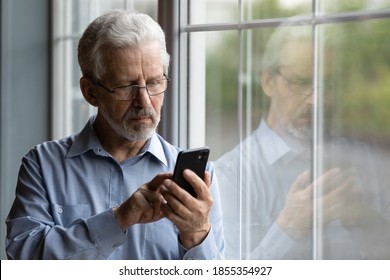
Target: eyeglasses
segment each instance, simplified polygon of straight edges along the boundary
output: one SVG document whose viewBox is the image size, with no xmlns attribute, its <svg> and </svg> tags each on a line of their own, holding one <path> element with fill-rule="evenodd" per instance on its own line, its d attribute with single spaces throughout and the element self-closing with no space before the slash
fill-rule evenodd
<svg viewBox="0 0 390 280">
<path fill-rule="evenodd" d="M 280 72 L 279 68 L 276 72 L 276 73 L 286 81 L 288 85 L 288 87 L 292 92 L 296 94 L 305 95 L 310 96 L 313 92 L 313 84 L 312 79 L 308 78 L 301 77 L 289 78 Z"/>
<path fill-rule="evenodd" d="M 133 98 L 138 93 L 140 89 L 145 88 L 149 96 L 156 96 L 161 94 L 165 92 L 168 86 L 170 80 L 164 73 L 164 78 L 162 79 L 152 81 L 148 82 L 145 86 L 134 85 L 120 86 L 110 89 L 106 87 L 99 82 L 96 82 L 96 84 L 104 89 L 109 92 L 114 94 L 115 100 L 129 100 Z"/>
<path fill-rule="evenodd" d="M 276 70 L 276 74 L 283 78 L 287 83 L 288 85 L 289 90 L 295 94 L 303 95 L 308 96 L 312 95 L 314 90 L 314 87 L 312 79 L 310 78 L 301 77 L 297 76 L 293 78 L 290 78 L 285 75 L 281 73 L 280 69 Z M 328 80 L 324 80 L 318 87 L 318 91 L 326 94 L 334 91 L 334 90 L 337 86 L 336 82 L 334 80 L 332 85 Z"/>
</svg>

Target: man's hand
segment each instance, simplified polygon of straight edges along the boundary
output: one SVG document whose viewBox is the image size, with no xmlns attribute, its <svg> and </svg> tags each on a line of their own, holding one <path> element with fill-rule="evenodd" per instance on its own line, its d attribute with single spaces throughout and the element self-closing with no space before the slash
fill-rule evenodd
<svg viewBox="0 0 390 280">
<path fill-rule="evenodd" d="M 171 180 L 165 180 L 162 185 L 161 192 L 167 203 L 162 206 L 162 211 L 166 217 L 174 223 L 180 231 L 180 241 L 183 246 L 188 249 L 200 244 L 206 237 L 211 227 L 210 216 L 210 210 L 213 203 L 213 199 L 210 190 L 210 176 L 208 172 L 205 172 L 204 181 L 189 169 L 184 170 L 184 177 L 193 187 L 197 195 L 196 198 L 191 195 Z"/>
<path fill-rule="evenodd" d="M 165 201 L 158 189 L 162 182 L 167 178 L 171 178 L 172 174 L 159 174 L 151 181 L 142 186 L 131 196 L 123 203 L 119 207 L 114 209 L 114 213 L 121 228 L 124 230 L 135 224 L 142 223 L 147 223 L 156 221 L 162 218 L 163 216 L 161 209 L 161 205 L 165 203 Z"/>
<path fill-rule="evenodd" d="M 316 203 L 318 215 L 321 218 L 320 223 L 324 226 L 338 219 L 345 224 L 357 224 L 363 207 L 360 191 L 356 185 L 352 170 L 342 170 L 338 168 L 333 168 L 323 173 L 315 182 L 310 182 L 310 173 L 307 171 L 298 176 L 294 182 L 287 196 L 286 204 L 277 220 L 278 225 L 288 234 L 295 239 L 305 238 L 311 229 L 311 220 L 313 216 L 313 211 L 314 188 L 316 188 Z"/>
<path fill-rule="evenodd" d="M 312 197 L 312 186 L 310 183 L 310 171 L 306 171 L 298 176 L 296 180 L 293 183 L 288 194 L 285 206 L 276 221 L 280 228 L 284 230 L 289 236 L 296 240 L 306 237 L 310 230 L 310 222 L 312 211 L 312 205 L 311 201 Z"/>
</svg>

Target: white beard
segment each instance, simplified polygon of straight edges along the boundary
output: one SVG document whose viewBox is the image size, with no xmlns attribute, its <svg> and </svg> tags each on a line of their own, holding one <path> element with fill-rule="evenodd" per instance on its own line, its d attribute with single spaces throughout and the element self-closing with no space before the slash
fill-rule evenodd
<svg viewBox="0 0 390 280">
<path fill-rule="evenodd" d="M 308 119 L 312 120 L 312 110 L 308 109 L 306 109 L 297 112 L 292 121 L 289 121 L 286 126 L 286 129 L 288 133 L 297 139 L 302 141 L 306 141 L 312 139 L 313 130 L 312 129 L 312 121 L 309 122 L 304 125 L 294 122 L 295 117 L 299 122 L 299 117 L 304 117 Z"/>
<path fill-rule="evenodd" d="M 286 129 L 289 134 L 298 139 L 301 140 L 305 141 L 306 140 L 310 140 L 312 137 L 312 129 L 311 125 L 307 126 L 303 126 L 299 127 L 295 126 L 293 122 L 292 124 L 291 122 L 287 125 Z"/>
<path fill-rule="evenodd" d="M 150 107 L 148 108 L 137 111 L 132 110 L 127 113 L 121 123 L 116 123 L 107 113 L 103 108 L 99 111 L 109 124 L 114 131 L 119 135 L 131 141 L 141 141 L 146 140 L 152 137 L 160 121 L 160 116 L 153 110 L 154 109 Z M 150 116 L 152 119 L 152 124 L 151 126 L 143 124 L 128 126 L 128 121 L 135 117 L 142 117 L 144 116 Z"/>
</svg>

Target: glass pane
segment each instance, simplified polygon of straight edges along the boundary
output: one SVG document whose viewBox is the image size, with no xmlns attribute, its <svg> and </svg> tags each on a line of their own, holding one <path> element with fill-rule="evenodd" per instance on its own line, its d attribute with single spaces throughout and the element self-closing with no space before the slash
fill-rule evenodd
<svg viewBox="0 0 390 280">
<path fill-rule="evenodd" d="M 355 11 L 374 10 L 378 10 L 388 8 L 390 8 L 390 0 L 374 0 L 376 1 L 368 0 L 342 1 L 336 0 L 318 0 L 318 9 L 319 13 L 324 14 L 328 13 L 351 12 Z"/>
<path fill-rule="evenodd" d="M 73 10 L 71 15 L 72 29 L 75 34 L 82 33 L 88 24 L 94 19 L 98 16 L 110 10 L 117 9 L 121 9 L 125 8 L 131 10 L 146 13 L 155 19 L 157 19 L 157 6 L 158 0 L 109 0 L 111 1 L 103 0 L 88 0 L 86 1 L 72 0 L 72 6 Z"/>
<path fill-rule="evenodd" d="M 244 20 L 266 19 L 286 17 L 298 14 L 303 14 L 310 13 L 312 9 L 312 0 L 285 0 L 281 1 L 269 0 L 243 0 L 244 14 Z"/>
<path fill-rule="evenodd" d="M 126 4 L 126 9 L 128 9 L 137 11 L 148 14 L 150 16 L 155 20 L 157 21 L 158 5 L 158 0 L 125 0 Z"/>
<path fill-rule="evenodd" d="M 72 0 L 73 4 L 72 5 L 73 10 L 71 16 L 72 14 L 72 29 L 75 34 L 82 33 L 89 23 L 97 17 L 107 11 L 115 9 L 123 9 L 125 6 L 125 0 L 112 0 L 108 1 L 104 0 L 90 0 L 84 1 Z"/>
<path fill-rule="evenodd" d="M 250 135 L 259 126 L 262 117 L 266 115 L 269 105 L 269 99 L 265 94 L 261 82 L 261 63 L 266 44 L 270 36 L 275 29 L 273 28 L 261 28 L 257 29 L 245 30 L 242 33 L 242 64 L 241 85 L 243 98 L 242 105 L 242 138 L 244 139 Z"/>
<path fill-rule="evenodd" d="M 390 77 L 390 61 L 388 56 L 389 20 L 372 20 L 362 22 L 326 25 L 319 28 L 321 49 L 320 80 L 319 85 L 324 102 L 322 135 L 320 140 L 318 154 L 318 176 L 325 174 L 318 183 L 316 207 L 319 229 L 316 236 L 318 257 L 328 259 L 388 259 L 390 255 L 388 248 L 390 237 L 389 181 L 390 137 L 389 113 L 390 97 L 389 93 Z"/>
<path fill-rule="evenodd" d="M 189 0 L 189 24 L 197 24 L 218 23 L 237 22 L 239 13 L 238 10 L 238 0 Z"/>
<path fill-rule="evenodd" d="M 238 39 L 238 35 L 236 31 L 230 31 L 226 32 L 211 32 L 207 33 L 206 38 L 207 45 L 206 46 L 206 144 L 211 148 L 211 152 L 210 156 L 212 160 L 219 157 L 225 151 L 230 149 L 239 142 L 239 128 L 237 120 L 238 112 L 238 96 L 237 92 L 238 88 L 238 70 L 239 54 L 238 50 L 239 44 Z"/>
<path fill-rule="evenodd" d="M 66 18 L 65 21 L 69 21 L 70 22 L 65 22 L 64 25 L 70 25 L 71 23 L 72 28 L 72 32 L 75 34 L 81 34 L 90 22 L 93 15 L 90 10 L 91 5 L 91 1 L 87 0 L 88 1 L 82 1 L 72 0 L 72 4 L 69 8 L 69 4 L 65 9 L 64 12 L 68 14 L 69 18 Z M 70 9 L 71 6 L 71 10 L 68 9 Z"/>
</svg>

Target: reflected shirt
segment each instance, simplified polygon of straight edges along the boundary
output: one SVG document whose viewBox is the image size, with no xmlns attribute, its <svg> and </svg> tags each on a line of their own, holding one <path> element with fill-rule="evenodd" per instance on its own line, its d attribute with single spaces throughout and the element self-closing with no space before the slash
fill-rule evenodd
<svg viewBox="0 0 390 280">
<path fill-rule="evenodd" d="M 263 118 L 260 125 L 251 136 L 215 162 L 216 170 L 219 180 L 224 221 L 227 259 L 311 259 L 313 250 L 312 237 L 304 238 L 292 238 L 281 229 L 275 221 L 279 215 L 285 204 L 287 195 L 292 184 L 301 173 L 311 169 L 311 155 L 304 149 L 292 148 L 278 135 L 270 128 Z M 387 188 L 386 181 L 375 175 L 377 171 L 369 153 L 365 151 L 363 147 L 351 142 L 345 143 L 342 139 L 338 139 L 334 145 L 323 151 L 325 156 L 341 157 L 350 163 L 360 163 L 364 164 L 360 169 L 364 168 L 361 177 L 360 183 L 364 187 L 363 192 L 365 202 L 370 205 L 379 213 L 389 220 L 390 216 L 390 206 L 389 193 L 382 191 Z M 358 231 L 347 230 L 339 221 L 335 221 L 319 231 L 321 235 L 318 240 L 318 244 L 322 248 L 317 248 L 325 259 L 350 259 L 375 258 L 386 254 L 375 254 L 367 255 L 361 250 L 362 240 L 370 242 L 374 238 Z M 385 240 L 390 240 L 390 230 L 385 230 L 383 234 Z"/>
<path fill-rule="evenodd" d="M 140 186 L 149 181 L 159 173 L 172 172 L 179 149 L 169 144 L 158 133 L 149 139 L 138 155 L 119 163 L 104 149 L 97 137 L 92 126 L 95 117 L 92 117 L 81 132 L 58 141 L 49 141 L 37 146 L 27 153 L 23 159 L 18 178 L 15 200 L 6 222 L 8 229 L 6 243 L 7 255 L 9 259 L 219 259 L 224 258 L 224 241 L 222 233 L 222 221 L 218 185 L 213 165 L 210 161 L 207 168 L 211 175 L 211 190 L 214 200 L 210 216 L 212 226 L 210 231 L 202 243 L 188 250 L 182 247 L 179 241 L 179 231 L 173 223 L 165 218 L 151 223 L 134 225 L 123 232 L 116 221 L 112 208 L 119 205 L 135 192 Z"/>
</svg>

